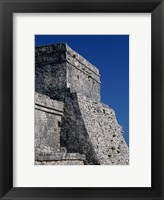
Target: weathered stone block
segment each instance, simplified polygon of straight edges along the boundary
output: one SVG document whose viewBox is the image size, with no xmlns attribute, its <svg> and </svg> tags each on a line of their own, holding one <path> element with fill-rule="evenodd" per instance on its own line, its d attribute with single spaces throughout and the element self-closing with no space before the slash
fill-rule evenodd
<svg viewBox="0 0 164 200">
<path fill-rule="evenodd" d="M 64 106 L 63 102 L 52 100 L 47 96 L 40 94 L 36 93 L 35 96 L 35 148 L 41 148 L 41 149 L 49 147 L 52 148 L 56 148 L 56 149 L 60 147 L 60 138 L 61 122 L 61 118 L 63 114 L 63 106 Z"/>
<path fill-rule="evenodd" d="M 80 55 L 65 44 L 55 44 L 42 47 L 36 47 L 35 52 L 35 83 L 36 81 L 35 91 L 39 93 L 47 95 L 54 99 L 60 100 L 64 100 L 64 94 L 69 88 L 71 92 L 79 92 L 87 96 L 96 100 L 100 100 L 100 77 L 98 69 L 95 67 Z"/>
</svg>

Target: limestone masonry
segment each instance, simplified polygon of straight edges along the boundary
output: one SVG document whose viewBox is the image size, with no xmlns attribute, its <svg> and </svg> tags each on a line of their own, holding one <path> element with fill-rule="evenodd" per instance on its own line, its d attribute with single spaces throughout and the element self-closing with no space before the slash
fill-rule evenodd
<svg viewBox="0 0 164 200">
<path fill-rule="evenodd" d="M 100 101 L 100 77 L 99 70 L 80 55 L 64 43 L 59 43 L 35 48 L 35 164 L 38 165 L 125 165 L 129 164 L 129 152 L 128 147 L 124 139 L 122 127 L 118 123 L 114 111 Z"/>
</svg>

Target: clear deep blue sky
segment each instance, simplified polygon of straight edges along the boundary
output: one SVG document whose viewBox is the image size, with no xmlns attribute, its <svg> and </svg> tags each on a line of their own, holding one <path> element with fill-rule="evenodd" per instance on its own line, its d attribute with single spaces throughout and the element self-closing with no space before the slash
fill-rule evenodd
<svg viewBox="0 0 164 200">
<path fill-rule="evenodd" d="M 124 138 L 129 146 L 129 36 L 127 35 L 35 35 L 35 46 L 47 45 L 48 44 L 66 42 L 72 49 L 76 51 L 89 61 L 99 69 L 101 75 L 100 80 L 101 78 L 101 101 L 106 104 L 113 108 L 116 114 L 117 119 L 119 123 L 123 128 L 124 134 Z"/>
</svg>

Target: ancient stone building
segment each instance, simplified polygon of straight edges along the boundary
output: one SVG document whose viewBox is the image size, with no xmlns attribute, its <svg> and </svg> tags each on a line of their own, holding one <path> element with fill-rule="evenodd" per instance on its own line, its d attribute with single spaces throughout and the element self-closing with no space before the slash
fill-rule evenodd
<svg viewBox="0 0 164 200">
<path fill-rule="evenodd" d="M 100 101 L 100 77 L 99 70 L 66 44 L 59 43 L 35 48 L 35 130 L 35 164 L 42 164 L 63 165 L 67 164 L 72 165 L 125 165 L 129 164 L 129 152 L 128 147 L 124 139 L 122 127 L 118 123 L 114 111 Z"/>
</svg>

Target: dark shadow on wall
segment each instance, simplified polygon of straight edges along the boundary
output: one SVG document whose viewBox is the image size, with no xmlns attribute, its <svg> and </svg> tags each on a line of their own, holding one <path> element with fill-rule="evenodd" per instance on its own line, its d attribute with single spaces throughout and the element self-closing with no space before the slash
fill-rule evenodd
<svg viewBox="0 0 164 200">
<path fill-rule="evenodd" d="M 86 156 L 86 162 L 85 164 L 95 165 L 99 165 L 100 164 L 96 154 L 90 141 L 89 136 L 85 127 L 85 125 L 79 108 L 78 101 L 76 93 L 72 93 L 68 92 L 65 95 L 65 101 L 64 114 L 62 118 L 61 129 L 61 137 L 60 139 L 61 147 L 65 147 L 67 148 L 67 152 L 72 153 L 76 153 L 85 154 Z"/>
</svg>

